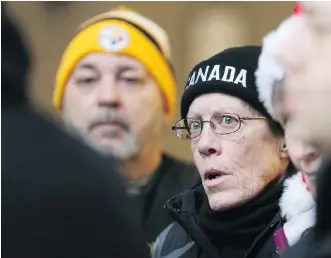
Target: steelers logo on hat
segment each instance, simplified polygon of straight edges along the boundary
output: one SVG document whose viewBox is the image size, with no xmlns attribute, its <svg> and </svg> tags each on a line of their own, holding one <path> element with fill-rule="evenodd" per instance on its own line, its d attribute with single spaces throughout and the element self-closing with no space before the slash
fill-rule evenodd
<svg viewBox="0 0 331 258">
<path fill-rule="evenodd" d="M 129 41 L 129 35 L 127 31 L 122 28 L 118 26 L 108 26 L 101 29 L 101 30 L 99 34 L 99 42 L 102 48 L 103 48 L 108 51 L 115 51 L 113 52 L 119 51 L 123 49 L 128 45 Z"/>
</svg>

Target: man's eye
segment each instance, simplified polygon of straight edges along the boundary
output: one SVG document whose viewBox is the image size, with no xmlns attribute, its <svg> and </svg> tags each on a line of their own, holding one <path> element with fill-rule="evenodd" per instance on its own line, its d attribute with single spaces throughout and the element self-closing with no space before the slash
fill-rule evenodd
<svg viewBox="0 0 331 258">
<path fill-rule="evenodd" d="M 97 79 L 93 77 L 87 77 L 83 78 L 78 78 L 77 81 L 78 84 L 90 84 L 94 83 Z"/>
<path fill-rule="evenodd" d="M 141 82 L 142 80 L 140 78 L 136 77 L 123 77 L 120 79 L 126 82 L 126 83 L 133 84 L 137 84 Z"/>
</svg>

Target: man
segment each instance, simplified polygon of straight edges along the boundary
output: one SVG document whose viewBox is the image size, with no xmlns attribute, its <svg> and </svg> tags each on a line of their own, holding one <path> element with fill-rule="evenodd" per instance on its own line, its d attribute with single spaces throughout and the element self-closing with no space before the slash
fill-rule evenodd
<svg viewBox="0 0 331 258">
<path fill-rule="evenodd" d="M 119 257 L 123 258 L 140 257 L 148 257 L 148 250 L 143 241 L 134 216 L 134 212 L 124 191 L 123 181 L 118 176 L 118 169 L 114 161 L 107 162 L 98 155 L 85 146 L 68 136 L 45 117 L 31 107 L 26 98 L 26 76 L 28 71 L 29 59 L 27 51 L 18 32 L 3 9 L 5 5 L 1 3 L 2 53 L 1 57 L 2 69 L 2 153 L 1 175 L 2 183 L 1 209 L 2 257 L 41 258 L 65 257 L 69 258 L 96 257 Z"/>
<path fill-rule="evenodd" d="M 302 149 L 302 154 L 307 154 L 304 163 L 314 163 L 318 151 L 323 158 L 325 164 L 317 174 L 317 222 L 312 234 L 306 234 L 299 243 L 289 250 L 286 257 L 331 257 L 330 245 L 331 241 L 331 226 L 329 222 L 331 211 L 328 204 L 330 196 L 329 186 L 330 178 L 330 158 L 331 143 L 330 139 L 331 121 L 328 113 L 331 108 L 329 98 L 331 91 L 330 79 L 331 53 L 331 6 L 328 2 L 307 3 L 298 4 L 297 14 L 284 21 L 277 30 L 270 33 L 265 37 L 263 49 L 259 62 L 259 68 L 257 72 L 257 83 L 267 88 L 260 90 L 260 97 L 269 108 L 276 107 L 274 114 L 282 119 L 286 133 L 304 143 L 306 147 Z"/>
<path fill-rule="evenodd" d="M 154 241 L 158 233 L 166 227 L 171 221 L 170 217 L 163 211 L 163 204 L 167 199 L 196 182 L 196 173 L 192 165 L 188 165 L 163 153 L 163 143 L 165 130 L 175 111 L 175 78 L 170 62 L 170 47 L 166 33 L 155 23 L 135 12 L 121 9 L 117 9 L 96 16 L 82 24 L 79 30 L 66 49 L 58 70 L 54 92 L 53 103 L 60 112 L 65 123 L 69 129 L 78 135 L 93 148 L 107 157 L 115 157 L 120 163 L 123 169 L 123 176 L 127 183 L 127 192 L 134 200 L 136 204 L 136 213 L 143 227 L 148 242 Z"/>
</svg>

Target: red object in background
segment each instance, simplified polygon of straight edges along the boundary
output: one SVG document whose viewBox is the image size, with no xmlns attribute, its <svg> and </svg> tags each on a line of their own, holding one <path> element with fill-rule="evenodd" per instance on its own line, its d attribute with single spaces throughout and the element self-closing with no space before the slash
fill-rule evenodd
<svg viewBox="0 0 331 258">
<path fill-rule="evenodd" d="M 296 2 L 295 7 L 293 11 L 294 14 L 297 14 L 302 13 L 303 9 L 302 11 L 302 3 L 300 2 Z"/>
</svg>

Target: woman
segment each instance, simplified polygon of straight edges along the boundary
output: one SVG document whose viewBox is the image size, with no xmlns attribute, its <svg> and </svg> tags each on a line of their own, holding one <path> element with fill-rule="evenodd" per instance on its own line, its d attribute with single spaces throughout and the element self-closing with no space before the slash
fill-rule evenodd
<svg viewBox="0 0 331 258">
<path fill-rule="evenodd" d="M 281 220 L 278 203 L 282 192 L 282 183 L 291 170 L 283 139 L 283 132 L 280 126 L 272 120 L 257 95 L 254 75 L 261 47 L 248 46 L 228 49 L 198 64 L 190 74 L 181 103 L 182 120 L 178 121 L 173 128 L 181 139 L 191 139 L 191 148 L 195 163 L 200 173 L 201 183 L 169 200 L 165 206 L 176 221 L 163 231 L 157 240 L 153 257 L 179 257 L 183 258 L 208 257 L 237 258 L 249 257 L 260 258 L 271 257 L 277 253 L 273 235 Z"/>
<path fill-rule="evenodd" d="M 288 250 L 285 257 L 330 257 L 330 240 L 323 242 L 327 238 L 325 233 L 330 229 L 328 205 L 329 197 L 327 191 L 329 183 L 328 179 L 330 164 L 319 170 L 320 180 L 317 190 L 316 185 L 316 173 L 321 163 L 321 156 L 327 157 L 327 147 L 330 141 L 330 121 L 328 113 L 329 107 L 330 78 L 329 68 L 331 63 L 330 32 L 331 24 L 330 19 L 331 3 L 304 3 L 296 5 L 297 14 L 285 20 L 278 29 L 268 34 L 265 38 L 257 72 L 257 82 L 260 98 L 264 103 L 270 113 L 283 125 L 288 148 L 291 159 L 302 174 L 302 178 L 308 185 L 308 190 L 316 199 L 316 190 L 317 194 L 318 216 L 315 232 L 312 227 L 315 223 L 315 202 L 305 198 L 307 191 L 293 187 L 289 182 L 296 182 L 300 184 L 300 177 L 295 176 L 287 181 L 288 186 L 283 195 L 281 205 L 291 212 L 295 211 L 296 216 L 287 216 L 288 221 L 284 225 L 284 231 L 287 239 L 295 237 L 295 241 L 288 241 L 291 246 L 301 237 L 300 242 Z M 285 200 L 290 201 L 286 206 Z"/>
<path fill-rule="evenodd" d="M 274 119 L 280 123 L 284 129 L 286 142 L 290 158 L 299 172 L 291 178 L 287 179 L 285 183 L 285 189 L 280 201 L 281 214 L 286 218 L 286 222 L 275 240 L 283 253 L 288 245 L 292 246 L 300 239 L 304 232 L 308 233 L 315 224 L 316 219 L 315 214 L 316 211 L 314 198 L 316 195 L 316 172 L 321 164 L 321 158 L 319 153 L 316 148 L 303 139 L 300 135 L 301 128 L 306 128 L 298 125 L 298 118 L 300 113 L 300 88 L 303 89 L 302 83 L 292 83 L 298 78 L 297 74 L 306 71 L 303 64 L 299 70 L 296 64 L 297 69 L 290 68 L 291 66 L 283 64 L 278 51 L 287 43 L 290 36 L 288 32 L 293 31 L 301 26 L 305 22 L 302 16 L 300 6 L 297 4 L 294 15 L 283 22 L 277 30 L 271 32 L 265 37 L 261 55 L 260 55 L 258 68 L 256 72 L 256 82 L 260 99 Z M 304 39 L 305 44 L 310 41 Z M 282 232 L 285 238 L 282 240 Z M 294 56 L 293 51 L 290 55 Z M 305 103 L 309 102 L 308 98 Z"/>
</svg>

